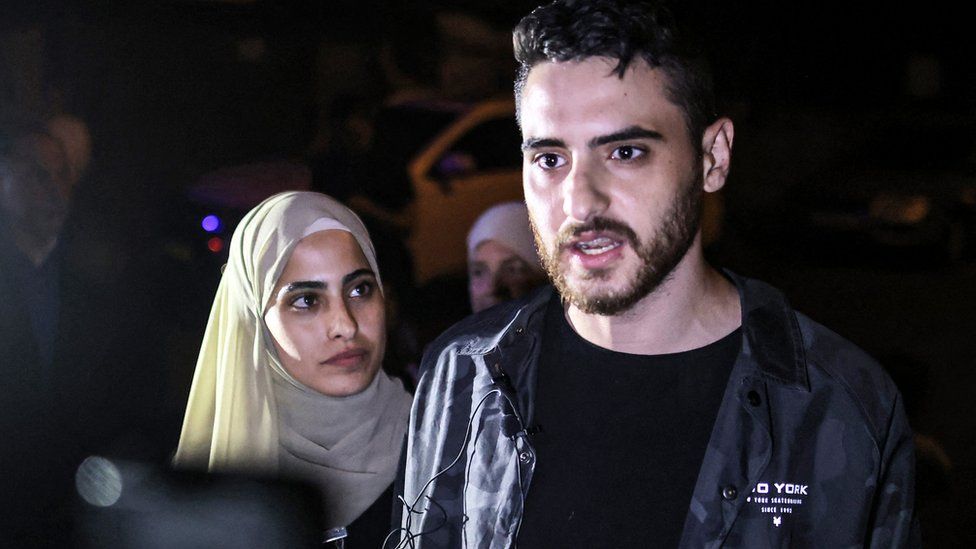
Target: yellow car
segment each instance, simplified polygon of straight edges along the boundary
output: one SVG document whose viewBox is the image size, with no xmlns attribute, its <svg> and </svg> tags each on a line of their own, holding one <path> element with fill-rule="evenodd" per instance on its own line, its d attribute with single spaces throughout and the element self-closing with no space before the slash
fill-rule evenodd
<svg viewBox="0 0 976 549">
<path fill-rule="evenodd" d="M 514 102 L 510 100 L 490 100 L 478 104 L 442 130 L 409 164 L 408 171 L 415 194 L 412 210 L 412 224 L 408 244 L 414 260 L 416 283 L 422 284 L 437 276 L 463 273 L 466 268 L 466 234 L 479 215 L 491 206 L 500 202 L 523 199 L 521 169 L 520 136 L 514 113 Z"/>
</svg>

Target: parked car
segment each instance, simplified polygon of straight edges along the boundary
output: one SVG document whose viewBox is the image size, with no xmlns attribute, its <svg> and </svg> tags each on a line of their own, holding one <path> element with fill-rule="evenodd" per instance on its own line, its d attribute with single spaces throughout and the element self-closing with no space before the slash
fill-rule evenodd
<svg viewBox="0 0 976 549">
<path fill-rule="evenodd" d="M 514 103 L 510 100 L 491 100 L 477 104 L 448 125 L 416 155 L 407 168 L 414 191 L 414 223 L 407 243 L 414 259 L 416 281 L 421 284 L 437 276 L 464 273 L 466 261 L 465 237 L 470 227 L 482 212 L 500 202 L 523 199 L 521 174 L 522 158 L 520 147 L 521 139 L 514 115 Z"/>
</svg>

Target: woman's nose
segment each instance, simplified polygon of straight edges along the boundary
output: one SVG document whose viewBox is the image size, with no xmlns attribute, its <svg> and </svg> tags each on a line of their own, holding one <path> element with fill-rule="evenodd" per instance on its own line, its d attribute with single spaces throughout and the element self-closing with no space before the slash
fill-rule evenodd
<svg viewBox="0 0 976 549">
<path fill-rule="evenodd" d="M 329 314 L 328 327 L 328 335 L 329 339 L 350 339 L 356 334 L 357 326 L 355 319 L 351 314 L 347 306 L 344 302 L 340 302 Z"/>
</svg>

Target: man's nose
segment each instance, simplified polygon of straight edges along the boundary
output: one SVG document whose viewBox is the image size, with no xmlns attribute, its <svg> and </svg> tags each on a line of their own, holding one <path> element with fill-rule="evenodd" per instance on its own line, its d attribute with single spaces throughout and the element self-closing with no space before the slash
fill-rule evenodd
<svg viewBox="0 0 976 549">
<path fill-rule="evenodd" d="M 609 205 L 609 196 L 601 189 L 600 180 L 597 170 L 584 161 L 576 161 L 567 176 L 562 185 L 563 212 L 569 218 L 580 222 L 584 222 L 603 213 Z"/>
</svg>

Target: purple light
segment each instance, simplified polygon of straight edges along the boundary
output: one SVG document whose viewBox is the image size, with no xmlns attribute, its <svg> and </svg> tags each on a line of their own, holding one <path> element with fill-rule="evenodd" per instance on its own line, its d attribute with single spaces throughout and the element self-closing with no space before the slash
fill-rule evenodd
<svg viewBox="0 0 976 549">
<path fill-rule="evenodd" d="M 216 232 L 220 228 L 221 222 L 219 218 L 215 215 L 209 215 L 202 219 L 201 225 L 204 230 L 208 232 Z"/>
</svg>

